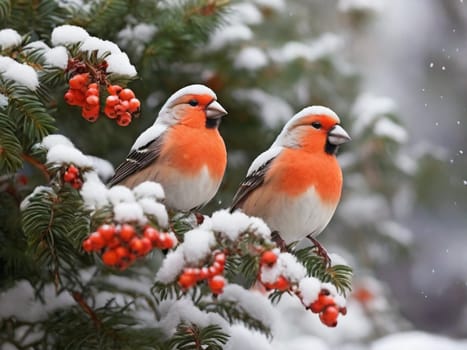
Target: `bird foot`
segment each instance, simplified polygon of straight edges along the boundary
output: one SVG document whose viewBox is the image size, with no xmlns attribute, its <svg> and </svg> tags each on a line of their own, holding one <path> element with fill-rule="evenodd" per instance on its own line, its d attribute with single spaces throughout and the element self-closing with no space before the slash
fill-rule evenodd
<svg viewBox="0 0 467 350">
<path fill-rule="evenodd" d="M 271 234 L 271 238 L 274 243 L 278 246 L 281 252 L 286 252 L 288 251 L 286 243 L 282 238 L 279 233 L 278 231 L 273 231 Z"/>
<path fill-rule="evenodd" d="M 313 237 L 309 235 L 307 237 L 313 244 L 313 248 L 317 249 L 316 250 L 316 254 L 324 259 L 324 261 L 326 268 L 331 266 L 331 259 L 328 254 L 326 249 L 325 249 L 323 245 Z"/>
</svg>

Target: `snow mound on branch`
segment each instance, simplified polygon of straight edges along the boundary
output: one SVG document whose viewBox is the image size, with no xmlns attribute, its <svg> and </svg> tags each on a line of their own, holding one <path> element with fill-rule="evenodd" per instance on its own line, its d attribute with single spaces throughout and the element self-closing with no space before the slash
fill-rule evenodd
<svg viewBox="0 0 467 350">
<path fill-rule="evenodd" d="M 69 164 L 71 163 L 79 167 L 91 167 L 92 163 L 90 159 L 77 149 L 63 144 L 58 144 L 53 147 L 48 151 L 47 156 L 47 162 L 50 163 Z"/>
<path fill-rule="evenodd" d="M 30 199 L 42 192 L 44 192 L 53 193 L 53 189 L 51 187 L 47 186 L 38 186 L 34 188 L 33 192 L 28 195 L 28 196 L 24 198 L 20 205 L 20 209 L 23 211 L 24 210 L 28 207 L 30 203 Z"/>
<path fill-rule="evenodd" d="M 246 47 L 241 49 L 236 58 L 234 64 L 235 68 L 245 69 L 250 71 L 254 71 L 260 69 L 268 65 L 268 59 L 264 51 L 259 48 L 255 47 Z"/>
<path fill-rule="evenodd" d="M 187 232 L 184 237 L 183 248 L 184 257 L 186 262 L 191 263 L 197 263 L 201 260 L 205 258 L 211 252 L 211 248 L 215 245 L 216 241 L 213 232 L 201 229 L 194 229 Z"/>
<path fill-rule="evenodd" d="M 98 177 L 96 172 L 89 172 L 84 174 L 84 182 L 80 191 L 80 194 L 88 208 L 93 209 L 101 208 L 109 204 L 108 195 L 108 189 L 101 181 Z"/>
<path fill-rule="evenodd" d="M 235 324 L 230 327 L 230 337 L 225 347 L 226 350 L 273 350 L 273 348 L 266 337 L 262 334 L 257 331 L 251 330 L 247 328 L 241 324 Z"/>
<path fill-rule="evenodd" d="M 31 90 L 35 90 L 39 85 L 39 81 L 38 76 L 35 70 L 30 66 L 26 64 L 19 63 L 9 57 L 0 56 L 0 75 L 6 80 L 12 81 L 27 88 Z"/>
<path fill-rule="evenodd" d="M 253 25 L 260 24 L 263 20 L 263 15 L 255 5 L 247 2 L 233 4 L 230 6 L 230 10 L 226 17 L 226 21 L 231 24 L 243 23 L 249 25 Z"/>
<path fill-rule="evenodd" d="M 261 268 L 261 281 L 268 283 L 274 283 L 280 276 L 284 276 L 288 280 L 293 283 L 298 282 L 306 276 L 306 270 L 302 264 L 298 262 L 295 256 L 289 253 L 279 253 L 278 256 L 277 263 L 272 266 L 263 265 Z"/>
<path fill-rule="evenodd" d="M 403 333 L 388 335 L 374 342 L 371 346 L 370 350 L 394 350 L 392 349 L 405 350 L 419 349 L 428 350 L 462 350 L 467 348 L 467 341 L 456 341 L 452 339 L 419 331 L 412 331 Z"/>
<path fill-rule="evenodd" d="M 183 246 L 181 245 L 174 251 L 169 252 L 164 260 L 162 265 L 156 275 L 156 280 L 166 284 L 172 283 L 175 279 L 182 271 L 185 265 Z"/>
<path fill-rule="evenodd" d="M 135 196 L 137 199 L 144 198 L 153 198 L 157 200 L 162 200 L 165 198 L 165 194 L 162 186 L 158 183 L 151 181 L 145 181 L 133 188 L 133 192 Z"/>
<path fill-rule="evenodd" d="M 227 321 L 222 318 L 219 314 L 210 312 L 205 312 L 196 307 L 193 302 L 189 297 L 182 297 L 181 299 L 175 300 L 164 300 L 159 306 L 158 310 L 161 316 L 160 320 L 157 325 L 163 329 L 165 334 L 172 335 L 175 331 L 177 326 L 182 322 L 188 325 L 192 323 L 202 328 L 212 325 L 219 325 L 225 330 L 229 328 Z"/>
<path fill-rule="evenodd" d="M 239 285 L 235 284 L 229 284 L 224 288 L 224 292 L 218 296 L 220 301 L 231 301 L 236 303 L 252 317 L 262 322 L 266 327 L 272 327 L 274 318 L 278 316 L 275 311 L 275 310 L 266 296 L 257 291 L 245 289 Z"/>
<path fill-rule="evenodd" d="M 287 63 L 298 59 L 302 59 L 307 61 L 312 62 L 325 58 L 336 52 L 343 47 L 343 40 L 339 35 L 332 33 L 323 33 L 321 36 L 314 40 L 306 43 L 300 42 L 289 42 L 280 48 L 276 49 L 270 50 L 269 54 L 273 60 L 279 63 Z"/>
<path fill-rule="evenodd" d="M 65 47 L 61 46 L 57 46 L 57 47 L 50 49 L 46 51 L 45 52 L 43 56 L 46 64 L 63 69 L 67 68 L 68 60 L 68 53 Z"/>
<path fill-rule="evenodd" d="M 393 121 L 387 118 L 380 118 L 376 123 L 373 130 L 375 134 L 379 136 L 384 137 L 391 139 L 396 142 L 402 144 L 408 141 L 408 134 L 406 130 L 401 126 L 397 124 Z"/>
<path fill-rule="evenodd" d="M 137 222 L 143 224 L 147 223 L 147 220 L 144 214 L 142 207 L 137 203 L 122 202 L 115 205 L 113 209 L 115 221 L 123 223 L 128 222 Z"/>
<path fill-rule="evenodd" d="M 120 52 L 118 53 L 113 53 L 106 57 L 106 60 L 108 64 L 107 71 L 109 73 L 113 73 L 130 77 L 135 77 L 137 74 L 136 68 L 131 64 L 129 59 L 126 53 Z"/>
<path fill-rule="evenodd" d="M 352 108 L 351 114 L 355 119 L 355 121 L 352 130 L 352 134 L 358 136 L 362 134 L 368 126 L 372 124 L 382 116 L 394 113 L 396 109 L 396 103 L 391 98 L 385 97 L 381 97 L 368 93 L 362 93 L 357 99 Z"/>
<path fill-rule="evenodd" d="M 73 143 L 66 137 L 64 135 L 58 134 L 52 134 L 43 138 L 42 142 L 37 145 L 39 147 L 49 150 L 55 146 L 58 145 L 62 145 L 70 147 L 74 147 Z"/>
<path fill-rule="evenodd" d="M 64 45 L 70 45 L 82 42 L 89 38 L 88 32 L 84 29 L 80 27 L 72 25 L 63 25 L 55 28 L 52 32 L 51 37 L 51 41 L 53 46 Z"/>
<path fill-rule="evenodd" d="M 241 41 L 245 41 L 253 39 L 253 33 L 251 29 L 247 26 L 243 24 L 233 24 L 226 27 L 220 28 L 213 33 L 208 44 L 208 49 L 214 51 L 219 50 L 227 46 L 227 45 Z"/>
<path fill-rule="evenodd" d="M 216 232 L 220 232 L 232 241 L 236 240 L 241 233 L 248 231 L 254 231 L 254 233 L 261 236 L 266 239 L 270 239 L 270 230 L 264 222 L 264 221 L 259 218 L 254 217 L 250 217 L 240 211 L 236 211 L 231 213 L 226 208 L 213 213 L 211 218 L 205 221 L 202 226 L 203 228 L 210 229 Z"/>
<path fill-rule="evenodd" d="M 108 192 L 109 199 L 112 205 L 117 205 L 117 204 L 126 202 L 129 203 L 135 202 L 135 197 L 133 193 L 128 187 L 119 185 L 118 185 L 111 187 Z"/>
<path fill-rule="evenodd" d="M 102 179 L 107 180 L 114 175 L 114 168 L 112 164 L 108 161 L 104 159 L 97 157 L 88 155 L 87 157 L 90 159 L 93 168 Z"/>
<path fill-rule="evenodd" d="M 3 51 L 4 50 L 8 48 L 13 47 L 20 45 L 22 40 L 20 35 L 15 30 L 8 28 L 6 29 L 0 30 L 0 47 Z"/>
<path fill-rule="evenodd" d="M 157 202 L 152 198 L 144 198 L 140 199 L 136 202 L 140 205 L 145 215 L 147 215 L 155 217 L 159 225 L 163 227 L 168 227 L 169 220 L 168 215 L 166 208 L 163 204 Z"/>
<path fill-rule="evenodd" d="M 301 279 L 299 283 L 298 287 L 301 293 L 302 300 L 305 305 L 309 305 L 315 301 L 318 297 L 321 290 L 321 281 L 316 278 L 312 277 L 306 277 L 302 279 Z"/>
<path fill-rule="evenodd" d="M 233 97 L 240 101 L 247 101 L 256 105 L 258 109 L 258 113 L 265 125 L 269 128 L 274 128 L 289 120 L 289 119 L 294 113 L 293 109 L 286 101 L 279 97 L 269 94 L 261 89 L 238 89 L 233 91 Z"/>
</svg>

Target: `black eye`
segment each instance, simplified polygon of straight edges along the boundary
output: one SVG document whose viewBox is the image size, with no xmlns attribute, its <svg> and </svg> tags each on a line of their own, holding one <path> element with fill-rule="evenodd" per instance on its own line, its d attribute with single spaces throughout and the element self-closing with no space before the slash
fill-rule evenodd
<svg viewBox="0 0 467 350">
<path fill-rule="evenodd" d="M 187 103 L 192 106 L 196 106 L 200 103 L 196 100 L 194 99 L 191 100 Z"/>
<path fill-rule="evenodd" d="M 311 126 L 316 129 L 320 129 L 322 126 L 320 122 L 313 122 L 312 121 Z"/>
</svg>

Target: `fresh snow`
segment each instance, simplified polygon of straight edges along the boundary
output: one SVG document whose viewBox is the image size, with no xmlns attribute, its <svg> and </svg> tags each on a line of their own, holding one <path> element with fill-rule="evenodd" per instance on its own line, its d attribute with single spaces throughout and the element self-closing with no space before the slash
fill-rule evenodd
<svg viewBox="0 0 467 350">
<path fill-rule="evenodd" d="M 316 301 L 321 290 L 321 281 L 316 278 L 312 277 L 306 277 L 302 279 L 301 279 L 299 283 L 298 288 L 299 289 L 301 293 L 301 297 L 305 305 L 309 305 L 315 301 L 315 299 Z"/>
<path fill-rule="evenodd" d="M 183 248 L 184 258 L 188 264 L 193 264 L 198 265 L 200 261 L 206 258 L 211 253 L 211 249 L 216 243 L 214 234 L 210 231 L 199 229 L 194 229 L 185 233 L 184 237 Z"/>
<path fill-rule="evenodd" d="M 0 74 L 5 80 L 9 80 L 26 87 L 31 90 L 35 90 L 39 85 L 39 81 L 38 76 L 35 70 L 30 66 L 26 64 L 19 63 L 9 57 L 0 56 Z"/>
<path fill-rule="evenodd" d="M 176 278 L 182 271 L 185 265 L 183 246 L 178 246 L 176 250 L 169 252 L 163 261 L 161 267 L 157 273 L 155 278 L 156 280 L 166 284 L 172 283 Z"/>
<path fill-rule="evenodd" d="M 49 150 L 55 146 L 58 145 L 63 145 L 69 147 L 74 147 L 73 143 L 66 137 L 64 135 L 58 134 L 50 134 L 52 135 L 48 135 L 42 139 L 41 143 L 40 143 L 36 146 Z"/>
<path fill-rule="evenodd" d="M 232 92 L 233 97 L 239 101 L 247 101 L 256 105 L 258 110 L 258 115 L 264 123 L 267 128 L 275 128 L 285 122 L 292 116 L 294 112 L 291 106 L 283 99 L 281 97 L 270 94 L 258 88 L 253 88 L 251 89 L 237 89 Z"/>
<path fill-rule="evenodd" d="M 137 202 L 141 207 L 145 215 L 153 216 L 157 221 L 157 222 L 161 227 L 166 228 L 168 227 L 169 221 L 167 210 L 163 204 L 156 202 L 154 198 L 140 198 Z"/>
<path fill-rule="evenodd" d="M 133 192 L 135 196 L 137 199 L 146 198 L 153 198 L 157 200 L 162 200 L 166 197 L 165 196 L 163 188 L 159 183 L 151 181 L 145 181 L 133 188 Z"/>
<path fill-rule="evenodd" d="M 408 141 L 408 134 L 406 130 L 401 126 L 397 124 L 393 121 L 385 117 L 378 120 L 375 125 L 373 130 L 374 134 L 379 136 L 384 137 L 391 139 L 396 142 L 402 144 Z"/>
<path fill-rule="evenodd" d="M 77 26 L 71 25 L 63 25 L 55 28 L 52 32 L 51 37 L 51 41 L 53 46 L 64 45 L 68 45 L 75 44 L 80 42 L 84 42 L 89 36 L 88 32 L 82 28 Z"/>
<path fill-rule="evenodd" d="M 112 204 L 112 205 L 116 205 L 119 203 L 125 203 L 123 202 L 130 203 L 135 202 L 135 197 L 133 193 L 128 187 L 120 185 L 116 185 L 116 186 L 111 187 L 108 192 L 109 199 Z"/>
<path fill-rule="evenodd" d="M 106 186 L 102 183 L 98 176 L 96 172 L 86 172 L 84 175 L 84 182 L 80 191 L 80 194 L 84 201 L 87 207 L 93 210 L 100 208 L 109 204 L 108 195 L 108 190 Z"/>
<path fill-rule="evenodd" d="M 8 28 L 6 29 L 0 30 L 0 48 L 3 50 L 20 45 L 22 40 L 21 36 L 15 30 Z"/>
<path fill-rule="evenodd" d="M 240 233 L 247 231 L 250 225 L 250 217 L 243 213 L 239 211 L 232 213 L 225 209 L 223 209 L 213 213 L 211 219 L 212 229 L 213 231 L 222 232 L 229 240 L 235 241 L 238 237 Z"/>
<path fill-rule="evenodd" d="M 63 69 L 67 68 L 68 60 L 68 53 L 65 47 L 61 46 L 57 46 L 57 47 L 45 51 L 43 56 L 46 64 Z"/>
<path fill-rule="evenodd" d="M 3 94 L 0 93 L 0 108 L 4 108 L 8 106 L 8 97 Z"/>
<path fill-rule="evenodd" d="M 234 62 L 234 66 L 238 69 L 245 69 L 250 71 L 254 71 L 260 69 L 268 65 L 268 59 L 264 51 L 259 48 L 255 47 L 246 47 L 241 49 L 236 58 Z"/>
<path fill-rule="evenodd" d="M 142 208 L 138 203 L 134 202 L 133 203 L 127 202 L 117 203 L 113 208 L 114 216 L 114 220 L 121 223 L 130 222 L 137 222 L 143 224 L 145 224 L 147 221 Z"/>
<path fill-rule="evenodd" d="M 249 25 L 256 25 L 262 23 L 263 19 L 263 16 L 257 6 L 251 3 L 244 2 L 242 3 L 235 3 L 230 6 L 230 10 L 225 19 L 229 24 L 236 24 L 241 23 Z"/>
<path fill-rule="evenodd" d="M 63 144 L 58 144 L 53 147 L 48 151 L 47 156 L 47 163 L 69 164 L 71 163 L 79 167 L 91 167 L 92 163 L 90 159 L 77 149 Z"/>
<path fill-rule="evenodd" d="M 241 24 L 231 24 L 231 25 L 217 29 L 211 36 L 207 48 L 214 51 L 219 50 L 227 46 L 227 45 L 241 41 L 245 41 L 253 39 L 253 33 L 251 29 L 247 25 Z"/>
<path fill-rule="evenodd" d="M 118 53 L 113 53 L 106 57 L 105 61 L 106 60 L 108 64 L 107 71 L 109 73 L 113 73 L 130 77 L 135 77 L 137 74 L 136 68 L 131 64 L 129 59 L 126 53 L 120 52 Z"/>
<path fill-rule="evenodd" d="M 112 177 L 114 173 L 114 168 L 112 164 L 108 161 L 102 158 L 97 157 L 88 155 L 87 157 L 88 157 L 91 162 L 93 168 L 101 178 L 105 181 Z"/>
<path fill-rule="evenodd" d="M 225 350 L 274 350 L 268 339 L 262 334 L 257 331 L 248 329 L 244 325 L 240 324 L 235 324 L 230 327 L 230 338 L 225 346 Z"/>
</svg>

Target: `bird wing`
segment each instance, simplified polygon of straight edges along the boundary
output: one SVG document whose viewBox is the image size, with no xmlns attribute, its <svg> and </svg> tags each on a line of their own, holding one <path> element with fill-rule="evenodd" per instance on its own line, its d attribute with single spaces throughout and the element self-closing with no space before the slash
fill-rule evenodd
<svg viewBox="0 0 467 350">
<path fill-rule="evenodd" d="M 163 137 L 166 133 L 162 133 L 152 140 L 145 145 L 137 149 L 132 150 L 124 161 L 116 168 L 115 173 L 111 179 L 109 180 L 108 185 L 111 186 L 118 184 L 131 175 L 145 168 L 153 162 L 159 157 L 161 150 L 163 142 Z"/>
<path fill-rule="evenodd" d="M 274 160 L 282 150 L 282 147 L 278 147 L 276 148 L 272 148 L 263 153 L 256 158 L 253 162 L 249 169 L 246 177 L 241 184 L 235 195 L 233 199 L 232 204 L 230 211 L 232 212 L 238 208 L 247 198 L 254 190 L 263 184 L 265 176 L 269 168 Z"/>
</svg>

